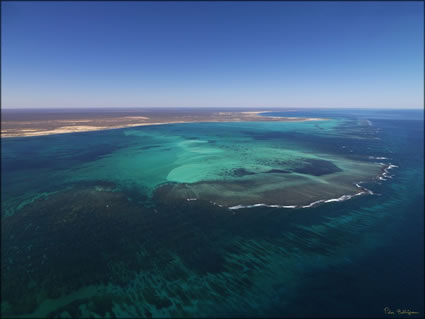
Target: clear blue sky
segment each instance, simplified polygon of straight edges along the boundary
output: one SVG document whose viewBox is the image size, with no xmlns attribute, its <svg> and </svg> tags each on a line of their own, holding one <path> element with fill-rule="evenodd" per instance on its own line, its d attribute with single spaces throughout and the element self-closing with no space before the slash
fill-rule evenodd
<svg viewBox="0 0 425 319">
<path fill-rule="evenodd" d="M 6 108 L 37 107 L 109 107 L 192 106 L 303 107 L 423 108 L 424 95 L 424 38 L 423 2 L 155 2 L 2 2 L 2 106 Z"/>
</svg>

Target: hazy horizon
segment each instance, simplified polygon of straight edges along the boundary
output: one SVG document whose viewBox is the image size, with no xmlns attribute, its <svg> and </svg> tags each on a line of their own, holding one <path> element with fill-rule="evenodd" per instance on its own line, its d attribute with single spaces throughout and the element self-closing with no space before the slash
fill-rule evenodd
<svg viewBox="0 0 425 319">
<path fill-rule="evenodd" d="M 35 2 L 2 2 L 2 109 L 79 108 L 245 108 L 323 108 L 424 109 L 424 81 L 423 2 L 198 2 Z"/>
<path fill-rule="evenodd" d="M 366 109 L 371 110 L 413 110 L 415 111 L 420 110 L 425 111 L 424 107 L 411 108 L 383 107 L 314 107 L 270 107 L 264 106 L 252 107 L 234 106 L 236 107 L 228 106 L 159 106 L 133 106 L 129 107 L 125 106 L 87 106 L 65 107 L 4 107 L 2 106 L 1 110 L 73 110 L 96 109 L 116 109 L 120 110 L 133 109 L 257 109 L 261 111 L 265 109 L 280 110 L 280 109 L 285 110 L 311 109 L 318 110 L 362 110 Z"/>
</svg>

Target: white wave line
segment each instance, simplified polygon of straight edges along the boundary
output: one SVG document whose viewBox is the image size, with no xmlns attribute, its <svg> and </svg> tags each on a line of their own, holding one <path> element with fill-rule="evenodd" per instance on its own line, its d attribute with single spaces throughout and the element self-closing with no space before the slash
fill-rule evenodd
<svg viewBox="0 0 425 319">
<path fill-rule="evenodd" d="M 290 209 L 299 208 L 309 208 L 317 205 L 323 203 L 338 202 L 347 200 L 353 198 L 351 197 L 362 195 L 367 193 L 372 194 L 373 194 L 373 192 L 357 184 L 355 185 L 362 189 L 362 191 L 352 195 L 342 195 L 341 197 L 324 200 L 325 199 L 318 200 L 306 205 L 285 205 L 267 204 L 261 203 L 249 205 L 239 205 L 228 207 L 228 209 L 233 210 L 245 208 L 263 207 L 278 208 L 286 208 Z"/>
<path fill-rule="evenodd" d="M 369 159 L 384 160 L 386 160 L 390 158 L 384 157 L 378 157 L 372 156 L 368 156 Z"/>
</svg>

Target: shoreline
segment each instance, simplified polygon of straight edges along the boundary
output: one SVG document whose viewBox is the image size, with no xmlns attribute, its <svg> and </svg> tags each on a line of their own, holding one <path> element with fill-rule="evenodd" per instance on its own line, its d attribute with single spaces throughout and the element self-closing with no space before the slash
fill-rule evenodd
<svg viewBox="0 0 425 319">
<path fill-rule="evenodd" d="M 258 121 L 265 122 L 295 122 L 318 121 L 329 120 L 322 118 L 280 117 L 272 116 L 263 116 L 260 114 L 272 112 L 270 111 L 249 111 L 247 112 L 218 112 L 203 114 L 188 115 L 184 114 L 170 115 L 154 114 L 149 118 L 146 113 L 141 116 L 126 116 L 104 117 L 100 116 L 93 119 L 81 117 L 67 120 L 61 119 L 51 119 L 32 121 L 27 120 L 23 121 L 2 121 L 1 138 L 28 137 L 42 136 L 73 133 L 98 131 L 145 126 L 190 123 L 200 123 L 204 122 L 208 123 L 219 122 L 254 122 Z"/>
</svg>

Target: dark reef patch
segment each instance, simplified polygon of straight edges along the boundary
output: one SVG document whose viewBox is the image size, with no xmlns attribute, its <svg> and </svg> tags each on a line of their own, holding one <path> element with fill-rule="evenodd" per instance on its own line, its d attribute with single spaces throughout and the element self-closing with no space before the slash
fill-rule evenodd
<svg viewBox="0 0 425 319">
<path fill-rule="evenodd" d="M 239 177 L 242 177 L 248 175 L 254 175 L 257 173 L 249 171 L 244 168 L 240 168 L 232 170 L 231 175 Z"/>
<path fill-rule="evenodd" d="M 298 173 L 311 175 L 318 176 L 335 173 L 337 172 L 341 172 L 342 170 L 332 162 L 330 161 L 315 159 L 305 159 L 303 162 L 303 166 L 293 169 L 294 172 Z"/>
<path fill-rule="evenodd" d="M 149 206 L 143 202 L 144 194 L 138 194 L 136 189 L 121 189 L 116 185 L 107 181 L 88 181 L 71 184 L 64 190 L 36 200 L 20 209 L 13 215 L 2 220 L 2 252 L 1 256 L 2 292 L 9 304 L 11 313 L 29 313 L 35 311 L 38 304 L 36 298 L 41 290 L 46 298 L 54 299 L 89 285 L 109 284 L 126 285 L 140 272 L 156 274 L 158 269 L 165 271 L 164 276 L 171 280 L 184 279 L 186 275 L 179 267 L 170 266 L 177 255 L 186 267 L 199 274 L 216 273 L 224 271 L 223 250 L 227 244 L 225 232 L 216 231 L 229 216 L 228 211 L 206 202 L 190 203 L 185 200 L 169 201 L 164 205 Z M 168 301 L 161 298 L 148 297 L 158 309 L 171 306 Z M 65 308 L 72 312 L 73 304 Z"/>
<path fill-rule="evenodd" d="M 288 170 L 278 169 L 272 169 L 265 172 L 266 173 L 280 173 L 287 174 L 292 172 Z"/>
<path fill-rule="evenodd" d="M 115 278 L 111 272 L 113 263 L 125 261 L 125 265 L 130 271 L 139 269 L 133 258 L 124 257 L 135 253 L 144 238 L 139 234 L 145 234 L 150 226 L 147 220 L 152 211 L 144 207 L 132 205 L 125 193 L 99 190 L 95 187 L 83 186 L 76 188 L 65 190 L 37 200 L 18 211 L 12 216 L 5 218 L 2 222 L 3 245 L 1 271 L 3 276 L 2 287 L 2 295 L 7 295 L 12 307 L 19 307 L 23 313 L 33 311 L 36 303 L 22 301 L 25 296 L 37 294 L 40 289 L 44 289 L 49 298 L 56 298 L 61 295 L 86 285 L 102 283 Z"/>
<path fill-rule="evenodd" d="M 151 149 L 161 147 L 161 145 L 151 145 L 147 146 L 141 147 L 138 149 L 142 150 L 144 150 Z"/>
</svg>

